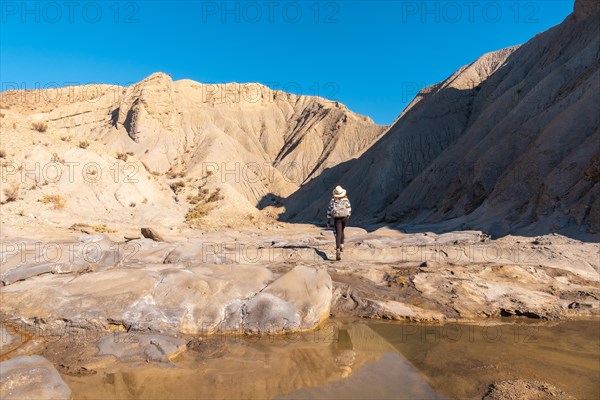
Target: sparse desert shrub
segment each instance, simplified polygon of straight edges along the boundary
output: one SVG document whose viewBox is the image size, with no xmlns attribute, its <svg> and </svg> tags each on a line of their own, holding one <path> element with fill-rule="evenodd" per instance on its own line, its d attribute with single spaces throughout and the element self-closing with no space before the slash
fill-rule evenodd
<svg viewBox="0 0 600 400">
<path fill-rule="evenodd" d="M 69 229 L 79 231 L 86 233 L 90 233 L 91 231 L 91 227 L 89 224 L 83 223 L 75 223 L 70 226 Z"/>
<path fill-rule="evenodd" d="M 60 140 L 64 142 L 69 142 L 71 141 L 71 137 L 67 136 L 62 136 L 61 135 Z"/>
<path fill-rule="evenodd" d="M 131 202 L 129 205 L 129 207 L 134 208 L 132 207 L 136 207 L 136 203 L 135 202 Z"/>
<path fill-rule="evenodd" d="M 167 177 L 170 179 L 178 178 L 182 178 L 186 175 L 185 174 L 184 172 L 178 172 L 168 171 L 167 173 Z"/>
<path fill-rule="evenodd" d="M 110 228 L 105 224 L 99 224 L 94 226 L 84 223 L 76 223 L 71 225 L 69 229 L 83 232 L 89 234 L 93 232 L 102 233 L 114 233 L 117 231 Z"/>
<path fill-rule="evenodd" d="M 53 153 L 51 160 L 53 162 L 64 164 L 65 162 L 65 160 L 59 156 L 58 155 L 57 153 Z"/>
<path fill-rule="evenodd" d="M 129 156 L 134 156 L 134 152 L 126 152 L 125 154 Z"/>
<path fill-rule="evenodd" d="M 89 147 L 89 142 L 87 141 L 80 141 L 79 143 L 79 147 L 83 149 L 87 149 L 85 148 Z"/>
<path fill-rule="evenodd" d="M 148 203 L 148 199 L 146 198 L 144 198 L 142 202 L 142 204 L 147 204 Z"/>
<path fill-rule="evenodd" d="M 48 204 L 52 205 L 54 209 L 63 209 L 66 204 L 66 198 L 59 194 L 49 195 L 51 194 L 44 194 L 41 200 L 42 204 Z"/>
<path fill-rule="evenodd" d="M 187 213 L 185 218 L 187 223 L 194 224 L 198 220 L 205 217 L 208 213 L 208 207 L 203 203 L 198 203 L 192 208 Z"/>
<path fill-rule="evenodd" d="M 48 126 L 46 123 L 42 122 L 33 122 L 31 126 L 33 130 L 35 130 L 41 133 L 46 132 L 48 127 Z"/>
<path fill-rule="evenodd" d="M 18 198 L 19 193 L 20 189 L 20 185 L 18 184 L 11 184 L 11 186 L 4 188 L 5 200 L 6 203 L 16 201 Z"/>
<path fill-rule="evenodd" d="M 208 194 L 209 190 L 205 188 L 199 187 L 198 190 L 198 194 L 194 196 L 190 195 L 188 195 L 187 199 L 190 204 L 196 204 L 204 200 Z"/>
<path fill-rule="evenodd" d="M 178 193 L 181 189 L 185 187 L 185 183 L 182 181 L 178 181 L 170 184 L 170 186 L 171 190 L 175 193 Z"/>
<path fill-rule="evenodd" d="M 3 150 L 0 150 L 0 158 L 6 158 L 7 154 L 5 150 L 1 149 Z"/>
<path fill-rule="evenodd" d="M 92 226 L 92 228 L 95 232 L 100 233 L 114 233 L 117 231 L 113 229 L 106 226 L 108 225 L 104 224 L 97 224 L 99 225 Z"/>
<path fill-rule="evenodd" d="M 116 158 L 125 162 L 127 161 L 128 157 L 127 153 L 123 153 L 119 152 L 118 154 L 117 152 L 117 156 Z"/>
<path fill-rule="evenodd" d="M 206 201 L 209 202 L 215 202 L 224 199 L 224 196 L 220 194 L 221 189 L 219 188 L 217 188 L 214 192 L 210 194 Z"/>
<path fill-rule="evenodd" d="M 216 206 L 210 204 L 225 198 L 221 195 L 219 187 L 213 192 L 209 194 L 209 190 L 205 188 L 199 187 L 197 196 L 188 196 L 188 202 L 193 205 L 186 215 L 186 222 L 193 225 L 200 219 L 208 215 L 209 211 Z"/>
</svg>

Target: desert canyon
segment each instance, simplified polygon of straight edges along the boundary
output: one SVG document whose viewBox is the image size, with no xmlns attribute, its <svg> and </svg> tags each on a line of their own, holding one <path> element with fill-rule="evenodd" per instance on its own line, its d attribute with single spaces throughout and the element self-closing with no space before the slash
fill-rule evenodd
<svg viewBox="0 0 600 400">
<path fill-rule="evenodd" d="M 387 320 L 443 326 L 450 323 L 490 325 L 594 320 L 600 317 L 600 2 L 576 0 L 574 12 L 560 24 L 521 45 L 485 54 L 439 83 L 423 89 L 390 126 L 380 126 L 336 101 L 273 90 L 258 83 L 204 84 L 158 72 L 131 86 L 88 85 L 42 90 L 3 92 L 0 106 L 1 218 L 0 319 L 2 334 L 0 397 L 68 398 L 82 396 L 86 376 L 99 375 L 114 362 L 151 366 L 146 380 L 159 368 L 181 368 L 191 356 L 208 359 L 215 369 L 235 351 L 256 352 L 213 340 L 217 337 L 302 337 L 321 331 L 332 321 Z M 349 363 L 340 352 L 324 376 L 300 376 L 301 385 L 284 380 L 245 392 L 202 392 L 209 397 L 281 397 L 301 387 L 312 387 L 348 377 L 372 360 L 361 352 Z M 451 397 L 506 399 L 512 394 L 573 396 L 549 384 L 525 382 L 491 375 L 465 392 L 453 391 L 431 378 L 432 392 Z M 344 185 L 354 208 L 342 261 L 334 261 L 334 236 L 322 226 L 333 186 Z M 377 336 L 368 343 L 383 352 L 391 345 L 380 337 L 385 327 L 356 324 L 335 332 L 359 343 L 368 333 Z M 293 348 L 317 368 L 323 347 L 310 357 L 300 348 Z M 575 394 L 582 398 L 599 395 L 598 388 Z M 135 337 L 135 342 L 113 340 L 117 335 Z M 136 398 L 150 392 L 131 392 L 123 397 Z M 282 360 L 276 365 L 283 371 L 293 368 Z M 140 382 L 120 382 L 130 391 Z M 210 383 L 217 379 L 208 372 L 202 379 Z"/>
</svg>

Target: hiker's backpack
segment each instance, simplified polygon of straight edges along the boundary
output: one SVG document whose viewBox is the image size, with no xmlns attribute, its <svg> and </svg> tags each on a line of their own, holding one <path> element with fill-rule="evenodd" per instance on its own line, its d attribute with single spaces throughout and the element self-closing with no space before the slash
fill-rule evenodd
<svg viewBox="0 0 600 400">
<path fill-rule="evenodd" d="M 348 217 L 349 215 L 350 209 L 349 209 L 347 201 L 334 201 L 332 210 L 331 215 L 335 218 L 341 218 Z"/>
</svg>

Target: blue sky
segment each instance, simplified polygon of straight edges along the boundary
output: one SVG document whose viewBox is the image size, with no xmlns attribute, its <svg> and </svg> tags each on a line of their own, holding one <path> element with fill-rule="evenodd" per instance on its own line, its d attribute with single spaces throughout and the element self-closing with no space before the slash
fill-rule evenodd
<svg viewBox="0 0 600 400">
<path fill-rule="evenodd" d="M 484 53 L 524 42 L 539 33 L 559 23 L 572 11 L 574 0 L 521 1 L 294 1 L 276 0 L 231 2 L 213 1 L 121 1 L 27 2 L 2 0 L 0 59 L 1 90 L 93 83 L 131 84 L 157 71 L 169 72 L 175 80 L 187 78 L 207 83 L 226 82 L 257 82 L 298 94 L 319 95 L 340 101 L 356 112 L 367 115 L 380 124 L 390 124 L 416 94 L 417 89 L 438 82 Z"/>
</svg>

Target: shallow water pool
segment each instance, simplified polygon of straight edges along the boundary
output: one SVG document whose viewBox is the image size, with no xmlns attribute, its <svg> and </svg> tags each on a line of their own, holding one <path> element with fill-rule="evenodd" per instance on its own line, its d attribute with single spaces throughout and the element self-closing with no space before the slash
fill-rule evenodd
<svg viewBox="0 0 600 400">
<path fill-rule="evenodd" d="M 533 323 L 528 320 L 508 319 L 480 324 L 415 324 L 362 320 L 331 320 L 318 331 L 299 335 L 254 337 L 245 339 L 228 336 L 216 337 L 201 341 L 166 364 L 116 361 L 95 369 L 94 375 L 76 376 L 63 374 L 63 378 L 73 390 L 75 399 L 139 398 L 148 399 L 190 399 L 194 398 L 227 399 L 245 398 L 314 399 L 403 399 L 482 398 L 491 383 L 503 380 L 523 379 L 548 382 L 578 399 L 599 399 L 600 365 L 600 321 L 543 322 Z"/>
</svg>

